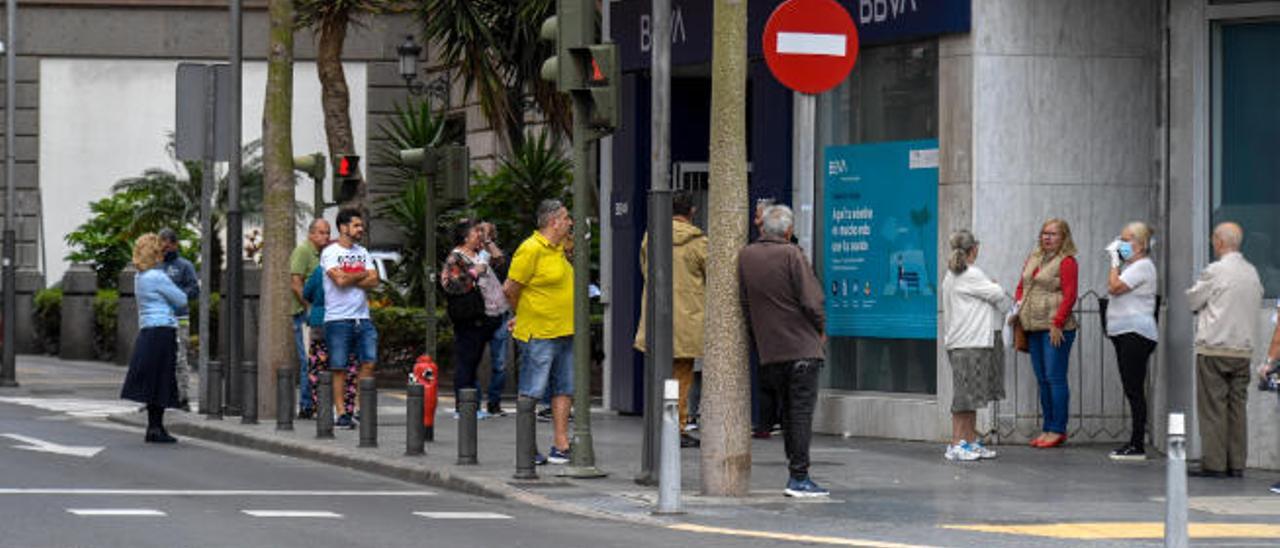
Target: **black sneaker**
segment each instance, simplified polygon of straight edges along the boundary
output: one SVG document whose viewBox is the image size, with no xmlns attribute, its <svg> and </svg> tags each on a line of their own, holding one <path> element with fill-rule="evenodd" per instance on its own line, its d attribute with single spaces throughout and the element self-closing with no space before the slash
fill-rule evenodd
<svg viewBox="0 0 1280 548">
<path fill-rule="evenodd" d="M 501 403 L 498 401 L 490 401 L 487 405 L 487 411 L 490 416 L 502 417 L 507 415 L 507 412 L 501 407 Z"/>
<path fill-rule="evenodd" d="M 314 418 L 315 411 L 311 408 L 307 408 L 300 411 L 297 418 L 301 420 L 310 420 Z"/>
<path fill-rule="evenodd" d="M 1145 452 L 1143 448 L 1132 445 L 1126 445 L 1112 451 L 1109 455 L 1110 459 L 1118 461 L 1142 461 L 1146 459 Z"/>
<path fill-rule="evenodd" d="M 1271 492 L 1276 494 L 1280 494 L 1280 483 L 1276 483 L 1271 486 L 1270 489 Z"/>
<path fill-rule="evenodd" d="M 548 407 L 541 410 L 536 413 L 538 423 L 539 422 L 551 422 L 553 419 L 553 413 L 551 408 Z"/>
</svg>

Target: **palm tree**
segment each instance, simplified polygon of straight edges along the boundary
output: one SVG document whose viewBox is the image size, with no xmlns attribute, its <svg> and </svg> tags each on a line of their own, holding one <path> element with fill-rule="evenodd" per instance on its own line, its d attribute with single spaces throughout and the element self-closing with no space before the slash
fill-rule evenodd
<svg viewBox="0 0 1280 548">
<path fill-rule="evenodd" d="M 393 3 L 388 0 L 292 0 L 298 27 L 314 29 L 318 38 L 316 58 L 318 76 L 322 89 L 322 106 L 326 136 L 331 160 L 355 152 L 354 139 L 350 117 L 350 94 L 341 60 L 348 25 L 362 17 L 381 12 Z M 366 210 L 367 181 L 362 178 L 356 193 L 348 205 Z"/>
<path fill-rule="evenodd" d="M 553 54 L 551 46 L 538 37 L 543 20 L 554 13 L 555 0 L 420 0 L 418 12 L 428 41 L 442 47 L 438 58 L 462 77 L 467 95 L 476 90 L 483 112 L 491 127 L 502 135 L 509 151 L 518 149 L 525 138 L 526 101 L 529 97 L 562 136 L 569 132 L 569 112 L 567 98 L 557 92 L 553 84 L 542 80 L 540 74 L 542 62 Z"/>
<path fill-rule="evenodd" d="M 257 415 L 266 419 L 275 418 L 277 369 L 297 367 L 292 345 L 285 342 L 292 339 L 291 326 L 288 318 L 293 306 L 289 260 L 295 241 L 294 220 L 297 214 L 295 206 L 292 131 L 293 47 L 293 0 L 268 0 L 269 29 L 268 70 L 263 119 L 264 145 L 263 214 L 263 265 L 261 296 L 259 303 L 258 348 L 259 363 L 257 383 Z"/>
<path fill-rule="evenodd" d="M 744 317 L 739 299 L 738 254 L 746 239 L 747 202 L 746 131 L 747 2 L 716 0 L 714 5 L 712 77 L 712 96 L 708 227 L 709 241 L 704 379 L 703 435 L 701 473 L 703 494 L 714 496 L 744 496 L 748 492 L 751 464 L 749 430 L 750 414 L 749 397 L 750 391 Z"/>
</svg>

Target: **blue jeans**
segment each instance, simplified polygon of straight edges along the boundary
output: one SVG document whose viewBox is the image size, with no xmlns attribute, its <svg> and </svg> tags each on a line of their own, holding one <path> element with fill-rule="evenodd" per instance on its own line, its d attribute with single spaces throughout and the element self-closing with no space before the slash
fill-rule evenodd
<svg viewBox="0 0 1280 548">
<path fill-rule="evenodd" d="M 1067 376 L 1071 348 L 1076 335 L 1076 330 L 1063 331 L 1063 341 L 1057 348 L 1052 346 L 1049 331 L 1027 331 L 1029 351 L 1034 372 L 1038 381 L 1040 404 L 1043 417 L 1043 431 L 1052 433 L 1065 434 L 1067 430 L 1070 394 Z"/>
<path fill-rule="evenodd" d="M 308 375 L 308 355 L 304 343 L 303 331 L 306 327 L 306 313 L 302 312 L 292 316 L 295 347 L 296 354 L 299 364 L 298 374 L 300 395 L 299 402 L 301 411 L 311 409 L 312 395 L 312 389 Z"/>
<path fill-rule="evenodd" d="M 506 356 L 507 344 L 510 338 L 510 331 L 507 324 L 511 314 L 507 313 L 502 315 L 499 325 L 495 330 L 489 343 L 492 373 L 488 389 L 488 402 L 493 403 L 501 401 L 503 391 L 506 381 Z"/>
<path fill-rule="evenodd" d="M 329 351 L 329 370 L 346 372 L 346 360 L 334 357 L 348 356 L 356 353 L 358 363 L 362 365 L 376 363 L 377 355 L 377 332 L 372 322 L 368 319 L 351 319 L 347 320 L 326 321 L 324 326 L 326 341 Z"/>
<path fill-rule="evenodd" d="M 567 336 L 554 339 L 542 339 L 532 338 L 527 342 L 517 342 L 520 347 L 521 369 L 518 381 L 520 395 L 535 398 L 541 398 L 547 393 L 553 396 L 572 396 L 574 379 L 573 362 L 573 336 Z"/>
</svg>

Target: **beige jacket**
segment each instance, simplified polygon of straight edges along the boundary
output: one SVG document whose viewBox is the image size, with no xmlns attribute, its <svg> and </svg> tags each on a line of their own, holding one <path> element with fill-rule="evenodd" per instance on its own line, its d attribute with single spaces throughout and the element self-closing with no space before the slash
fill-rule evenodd
<svg viewBox="0 0 1280 548">
<path fill-rule="evenodd" d="M 703 356 L 704 333 L 705 289 L 707 250 L 707 238 L 699 228 L 685 221 L 673 220 L 672 231 L 673 250 L 672 261 L 673 303 L 673 358 L 699 358 Z M 633 347 L 643 353 L 647 350 L 645 336 L 647 297 L 647 233 L 641 243 L 640 258 L 641 273 L 646 278 L 640 319 Z"/>
<path fill-rule="evenodd" d="M 1198 315 L 1195 342 L 1197 354 L 1248 358 L 1252 356 L 1257 328 L 1255 323 L 1264 292 L 1259 276 L 1255 268 L 1238 252 L 1230 252 L 1209 265 L 1203 271 L 1200 278 L 1187 292 L 1191 310 Z"/>
</svg>

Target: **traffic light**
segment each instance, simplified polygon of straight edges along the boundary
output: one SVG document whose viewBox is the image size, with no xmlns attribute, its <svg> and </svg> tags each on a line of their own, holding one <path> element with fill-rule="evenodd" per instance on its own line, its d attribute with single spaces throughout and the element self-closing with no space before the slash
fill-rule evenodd
<svg viewBox="0 0 1280 548">
<path fill-rule="evenodd" d="M 325 156 L 321 153 L 317 152 L 312 154 L 300 156 L 295 156 L 293 160 L 295 170 L 305 173 L 317 184 L 322 182 L 325 178 L 327 169 L 325 165 Z"/>
<path fill-rule="evenodd" d="M 557 15 L 548 18 L 541 28 L 540 38 L 555 42 L 556 54 L 545 61 L 541 70 L 542 78 L 556 83 L 559 91 L 571 94 L 574 102 L 585 102 L 589 114 L 587 124 L 592 131 L 588 138 L 598 137 L 612 132 L 617 126 L 620 76 L 616 44 L 600 44 L 594 0 L 557 0 Z"/>
<path fill-rule="evenodd" d="M 360 173 L 359 169 L 360 155 L 338 155 L 336 164 L 333 193 L 334 201 L 341 204 L 350 201 L 357 193 L 360 180 Z"/>
<path fill-rule="evenodd" d="M 469 195 L 470 157 L 468 148 L 464 146 L 443 146 L 438 147 L 407 149 L 399 151 L 402 164 L 419 166 L 426 177 L 432 190 L 431 196 L 449 204 L 465 204 Z"/>
</svg>

